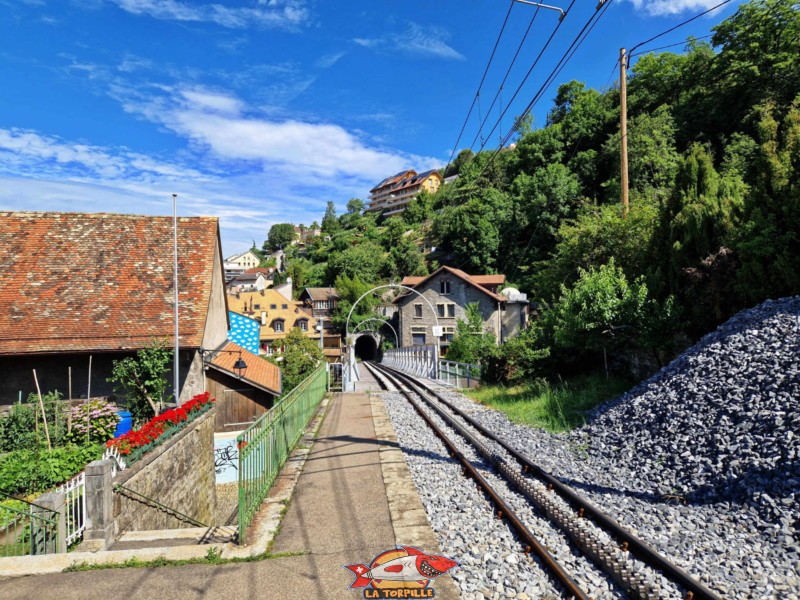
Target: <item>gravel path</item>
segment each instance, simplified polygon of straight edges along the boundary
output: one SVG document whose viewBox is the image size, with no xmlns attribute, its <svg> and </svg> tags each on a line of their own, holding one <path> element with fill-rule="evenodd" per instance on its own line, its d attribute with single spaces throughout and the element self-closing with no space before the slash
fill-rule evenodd
<svg viewBox="0 0 800 600">
<path fill-rule="evenodd" d="M 800 297 L 767 303 L 739 314 L 684 353 L 654 377 L 596 411 L 588 425 L 567 435 L 556 435 L 508 422 L 505 416 L 452 392 L 447 396 L 483 424 L 501 434 L 540 465 L 568 483 L 675 562 L 727 598 L 763 598 L 800 599 L 800 509 L 797 504 L 800 491 Z M 405 444 L 403 433 L 398 429 L 398 438 Z"/>
</svg>

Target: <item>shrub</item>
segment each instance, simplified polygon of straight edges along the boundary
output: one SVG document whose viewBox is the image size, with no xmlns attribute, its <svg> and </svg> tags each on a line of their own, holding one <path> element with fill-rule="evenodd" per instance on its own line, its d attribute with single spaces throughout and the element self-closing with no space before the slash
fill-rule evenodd
<svg viewBox="0 0 800 600">
<path fill-rule="evenodd" d="M 118 413 L 115 405 L 101 399 L 94 399 L 73 407 L 71 411 L 71 432 L 68 439 L 77 444 L 101 444 L 114 437 L 114 431 L 121 418 Z"/>
<path fill-rule="evenodd" d="M 46 446 L 46 439 L 38 395 L 30 394 L 25 403 L 12 405 L 10 412 L 0 420 L 0 451 L 5 452 L 22 449 L 35 449 Z M 66 430 L 66 422 L 65 407 L 60 393 L 56 391 L 43 394 L 42 401 L 47 422 L 49 438 L 52 446 L 59 446 L 65 442 Z"/>
<path fill-rule="evenodd" d="M 163 341 L 158 341 L 145 348 L 137 351 L 136 358 L 128 357 L 113 362 L 112 376 L 106 381 L 118 384 L 120 389 L 126 397 L 128 410 L 132 413 L 134 423 L 141 424 L 159 412 L 167 386 L 166 375 L 172 353 Z"/>
<path fill-rule="evenodd" d="M 86 464 L 102 457 L 102 446 L 98 445 L 82 446 L 69 445 L 48 451 L 42 448 L 34 450 L 15 450 L 0 457 L 0 492 L 10 495 L 26 495 L 40 493 L 64 482 L 84 468 Z"/>
</svg>

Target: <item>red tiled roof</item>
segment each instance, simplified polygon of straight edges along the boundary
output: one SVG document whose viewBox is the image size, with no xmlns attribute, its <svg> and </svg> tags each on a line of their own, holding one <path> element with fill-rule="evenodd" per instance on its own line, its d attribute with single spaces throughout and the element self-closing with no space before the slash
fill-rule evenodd
<svg viewBox="0 0 800 600">
<path fill-rule="evenodd" d="M 506 278 L 504 274 L 499 274 L 497 275 L 476 275 L 470 276 L 473 280 L 482 285 L 501 285 L 506 282 Z"/>
<path fill-rule="evenodd" d="M 173 218 L 111 214 L 16 212 L 0 212 L 0 354 L 50 353 L 139 349 L 148 345 L 156 338 L 173 342 Z M 220 257 L 218 219 L 206 217 L 178 218 L 179 291 L 180 344 L 185 347 L 201 347 L 210 302 L 214 262 Z"/>
<path fill-rule="evenodd" d="M 227 342 L 222 348 L 218 349 L 211 360 L 207 363 L 209 367 L 237 378 L 240 377 L 233 367 L 241 355 L 247 367 L 240 376 L 242 380 L 256 387 L 280 397 L 282 391 L 281 370 L 275 365 L 232 342 Z M 225 352 L 218 351 L 223 349 Z"/>
<path fill-rule="evenodd" d="M 256 267 L 245 270 L 245 274 L 255 274 L 260 273 L 266 276 L 272 273 L 276 269 L 273 267 Z"/>
<path fill-rule="evenodd" d="M 401 284 L 402 285 L 413 287 L 425 280 L 428 277 L 424 276 L 407 276 L 402 279 Z"/>
<path fill-rule="evenodd" d="M 484 287 L 486 285 L 498 285 L 505 282 L 505 275 L 480 275 L 472 276 L 461 270 L 446 266 L 442 266 L 436 271 L 430 275 L 425 277 L 406 277 L 401 281 L 401 285 L 405 285 L 411 287 L 416 287 L 444 271 L 448 272 L 467 282 L 496 300 L 506 302 L 507 298 Z M 406 291 L 395 299 L 396 302 L 410 293 Z"/>
</svg>

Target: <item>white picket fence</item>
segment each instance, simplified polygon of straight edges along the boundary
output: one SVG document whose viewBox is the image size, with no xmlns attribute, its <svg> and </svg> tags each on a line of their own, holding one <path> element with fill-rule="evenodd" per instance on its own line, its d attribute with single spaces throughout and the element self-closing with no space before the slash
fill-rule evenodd
<svg viewBox="0 0 800 600">
<path fill-rule="evenodd" d="M 82 538 L 86 526 L 85 521 L 86 511 L 85 472 L 82 472 L 77 475 L 67 482 L 58 487 L 58 491 L 65 494 L 66 543 L 68 547 L 74 542 Z"/>
</svg>

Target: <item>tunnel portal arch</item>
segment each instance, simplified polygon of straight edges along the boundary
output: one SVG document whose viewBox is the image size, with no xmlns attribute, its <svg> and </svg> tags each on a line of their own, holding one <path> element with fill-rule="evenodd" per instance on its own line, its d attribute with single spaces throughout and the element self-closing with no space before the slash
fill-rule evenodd
<svg viewBox="0 0 800 600">
<path fill-rule="evenodd" d="M 356 334 L 353 346 L 356 358 L 366 361 L 370 361 L 377 360 L 381 336 L 373 332 L 365 332 Z"/>
</svg>

